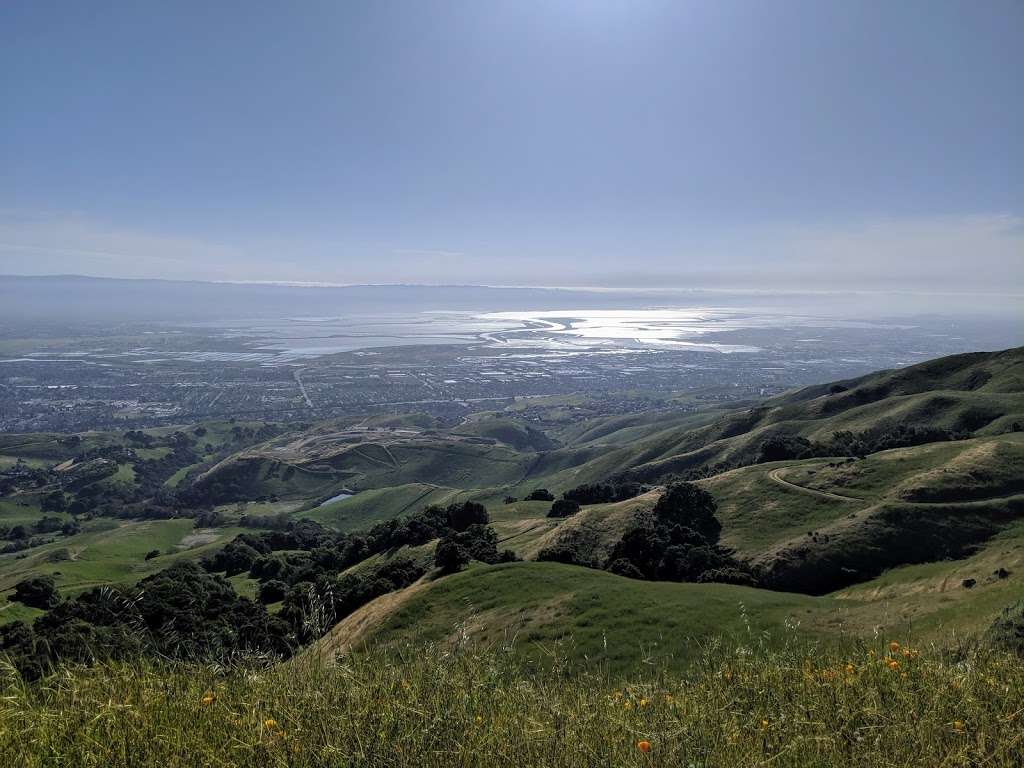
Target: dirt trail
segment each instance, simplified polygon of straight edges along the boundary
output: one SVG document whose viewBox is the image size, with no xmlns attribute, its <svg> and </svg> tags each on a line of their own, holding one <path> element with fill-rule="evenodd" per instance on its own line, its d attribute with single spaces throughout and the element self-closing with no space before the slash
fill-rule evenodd
<svg viewBox="0 0 1024 768">
<path fill-rule="evenodd" d="M 851 501 L 862 502 L 866 500 L 856 497 L 842 495 L 834 493 L 816 490 L 795 484 L 785 479 L 780 476 L 781 468 L 769 471 L 768 477 L 775 482 L 789 489 L 806 494 L 822 498 L 847 502 Z"/>
</svg>

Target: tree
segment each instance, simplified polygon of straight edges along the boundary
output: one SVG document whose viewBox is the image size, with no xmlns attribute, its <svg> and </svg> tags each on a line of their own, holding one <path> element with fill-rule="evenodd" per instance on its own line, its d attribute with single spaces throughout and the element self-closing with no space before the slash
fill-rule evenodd
<svg viewBox="0 0 1024 768">
<path fill-rule="evenodd" d="M 645 579 L 643 572 L 638 568 L 629 560 L 625 558 L 618 558 L 611 563 L 608 567 L 609 571 L 617 575 L 634 579 Z"/>
<path fill-rule="evenodd" d="M 66 506 L 66 499 L 62 491 L 53 491 L 42 499 L 40 506 L 41 510 L 45 512 L 61 512 L 65 510 Z"/>
<path fill-rule="evenodd" d="M 717 509 L 717 503 L 712 495 L 697 485 L 687 482 L 670 484 L 653 509 L 654 515 L 659 521 L 668 525 L 679 525 L 697 532 L 711 543 L 717 543 L 721 530 L 721 525 L 715 516 Z"/>
<path fill-rule="evenodd" d="M 554 501 L 555 497 L 551 492 L 544 488 L 533 490 L 526 498 L 526 500 L 535 501 Z"/>
<path fill-rule="evenodd" d="M 771 436 L 761 445 L 757 463 L 804 458 L 813 453 L 811 443 L 805 438 L 799 435 L 781 434 Z"/>
<path fill-rule="evenodd" d="M 260 585 L 258 596 L 261 603 L 266 604 L 274 603 L 283 600 L 288 590 L 288 585 L 279 580 L 270 580 Z"/>
<path fill-rule="evenodd" d="M 20 602 L 27 606 L 47 610 L 60 603 L 60 598 L 53 578 L 49 576 L 34 576 L 16 583 L 15 591 L 10 600 Z"/>
<path fill-rule="evenodd" d="M 435 554 L 435 565 L 445 574 L 455 573 L 461 570 L 471 561 L 470 553 L 459 543 L 451 539 L 444 539 L 438 545 Z"/>
<path fill-rule="evenodd" d="M 463 532 L 456 534 L 455 539 L 457 543 L 463 547 L 471 558 L 485 563 L 492 564 L 498 562 L 499 556 L 497 548 L 498 540 L 497 535 L 492 526 L 477 524 L 470 527 Z"/>
<path fill-rule="evenodd" d="M 468 501 L 461 504 L 451 504 L 446 510 L 448 527 L 456 531 L 463 531 L 473 525 L 486 525 L 489 521 L 488 511 L 484 505 L 474 502 Z"/>
<path fill-rule="evenodd" d="M 572 516 L 579 512 L 580 508 L 580 504 L 574 500 L 565 498 L 554 501 L 546 517 L 553 518 L 564 518 Z"/>
</svg>

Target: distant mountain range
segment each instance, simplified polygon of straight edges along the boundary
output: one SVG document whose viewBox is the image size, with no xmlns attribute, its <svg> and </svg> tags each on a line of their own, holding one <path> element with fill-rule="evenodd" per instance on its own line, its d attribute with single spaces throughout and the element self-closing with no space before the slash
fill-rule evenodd
<svg viewBox="0 0 1024 768">
<path fill-rule="evenodd" d="M 801 292 L 700 289 L 630 290 L 603 290 L 582 288 L 396 284 L 347 286 L 104 278 L 72 275 L 34 276 L 0 275 L 0 319 L 25 321 L 120 322 L 219 320 L 296 316 L 334 316 L 359 313 L 376 314 L 429 311 L 472 311 L 709 306 L 745 309 L 753 306 L 822 315 L 858 317 L 960 312 L 1020 315 L 1019 304 L 1004 297 L 954 296 L 941 297 L 903 292 L 891 294 L 849 291 Z"/>
</svg>

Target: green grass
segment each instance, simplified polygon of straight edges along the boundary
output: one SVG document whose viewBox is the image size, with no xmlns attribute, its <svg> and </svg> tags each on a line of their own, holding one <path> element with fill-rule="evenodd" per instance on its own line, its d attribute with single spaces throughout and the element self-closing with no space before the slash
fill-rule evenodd
<svg viewBox="0 0 1024 768">
<path fill-rule="evenodd" d="M 184 480 L 188 472 L 197 465 L 193 464 L 194 465 L 188 465 L 177 470 L 162 484 L 165 486 L 171 488 L 177 488 L 180 483 Z"/>
<path fill-rule="evenodd" d="M 747 466 L 700 482 L 716 498 L 723 527 L 723 542 L 751 558 L 778 544 L 841 521 L 850 514 L 870 508 L 882 502 L 927 501 L 938 499 L 981 499 L 1003 495 L 1022 488 L 1020 479 L 1024 474 L 1024 434 L 1008 434 L 995 437 L 929 444 L 874 453 L 860 460 L 829 467 L 831 459 L 812 459 Z M 833 498 L 824 494 L 848 498 Z"/>
<path fill-rule="evenodd" d="M 15 496 L 13 497 L 0 498 L 0 524 L 11 526 L 19 524 L 36 522 L 43 514 L 39 508 L 37 496 Z"/>
<path fill-rule="evenodd" d="M 432 504 L 449 504 L 463 493 L 457 489 L 447 488 L 424 483 L 411 483 L 360 492 L 349 498 L 304 511 L 299 516 L 317 521 L 334 529 L 347 532 L 365 530 L 380 522 L 416 512 Z"/>
<path fill-rule="evenodd" d="M 868 649 L 823 650 L 799 644 L 777 650 L 753 642 L 739 646 L 710 642 L 684 673 L 650 662 L 613 675 L 599 666 L 579 669 L 555 656 L 546 666 L 524 670 L 502 646 L 461 645 L 455 649 L 418 644 L 346 658 L 339 666 L 309 658 L 275 667 L 132 663 L 67 668 L 35 685 L 5 677 L 0 705 L 0 764 L 40 768 L 232 766 L 236 768 L 354 766 L 493 768 L 510 765 L 567 768 L 598 766 L 777 766 L 814 768 L 920 766 L 1015 768 L 1024 762 L 1024 666 L 1018 660 L 978 651 L 958 660 L 926 649 L 889 648 L 883 641 Z"/>
<path fill-rule="evenodd" d="M 112 583 L 130 583 L 163 569 L 178 559 L 195 559 L 223 544 L 243 530 L 239 528 L 216 528 L 207 539 L 182 548 L 182 542 L 189 543 L 188 537 L 194 535 L 193 521 L 189 519 L 146 521 L 120 521 L 108 519 L 98 519 L 86 524 L 82 533 L 66 538 L 58 535 L 55 542 L 25 551 L 26 556 L 19 558 L 8 556 L 0 557 L 0 591 L 11 590 L 18 581 L 30 575 L 41 574 L 53 575 L 62 593 L 73 594 L 92 587 Z M 59 549 L 67 549 L 72 559 L 54 561 L 48 556 Z M 153 549 L 161 550 L 161 556 L 147 561 L 144 556 Z M 8 621 L 6 613 L 0 612 L 0 621 Z"/>
<path fill-rule="evenodd" d="M 699 653 L 701 643 L 711 636 L 749 637 L 748 633 L 770 632 L 782 638 L 787 618 L 794 621 L 822 609 L 829 600 L 725 585 L 702 585 L 635 581 L 599 571 L 554 563 L 532 562 L 473 568 L 437 581 L 418 591 L 362 640 L 367 643 L 402 643 L 416 638 L 441 641 L 460 626 L 481 643 L 504 642 L 517 634 L 524 642 L 521 647 L 535 661 L 543 661 L 545 651 L 560 643 L 572 644 L 571 657 L 599 661 L 618 671 L 638 662 L 641 654 L 648 654 L 671 666 L 683 665 Z"/>
<path fill-rule="evenodd" d="M 0 455 L 0 470 L 6 470 L 16 466 L 20 459 L 29 467 L 40 468 L 48 467 L 53 463 L 41 459 L 17 456 L 15 455 Z"/>
<path fill-rule="evenodd" d="M 826 465 L 827 461 L 809 460 L 805 462 L 778 462 L 741 468 L 701 482 L 702 486 L 714 496 L 718 504 L 718 516 L 723 525 L 722 542 L 736 549 L 741 556 L 753 556 L 778 543 L 830 524 L 867 505 L 820 497 L 800 492 L 772 480 L 771 473 L 778 471 L 781 476 L 790 477 L 785 468 L 809 466 L 818 467 Z"/>
</svg>

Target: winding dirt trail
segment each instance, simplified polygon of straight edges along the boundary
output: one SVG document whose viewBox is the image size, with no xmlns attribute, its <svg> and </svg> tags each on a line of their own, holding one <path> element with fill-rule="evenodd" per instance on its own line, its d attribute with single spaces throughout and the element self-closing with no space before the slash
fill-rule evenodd
<svg viewBox="0 0 1024 768">
<path fill-rule="evenodd" d="M 846 502 L 854 501 L 857 502 L 864 502 L 865 500 L 861 498 L 849 496 L 813 489 L 798 485 L 787 480 L 780 476 L 782 468 L 778 468 L 768 472 L 768 477 L 773 481 L 789 489 L 809 495 L 821 498 Z"/>
</svg>

